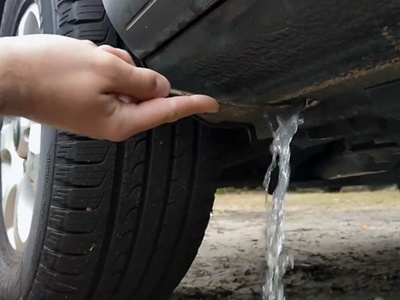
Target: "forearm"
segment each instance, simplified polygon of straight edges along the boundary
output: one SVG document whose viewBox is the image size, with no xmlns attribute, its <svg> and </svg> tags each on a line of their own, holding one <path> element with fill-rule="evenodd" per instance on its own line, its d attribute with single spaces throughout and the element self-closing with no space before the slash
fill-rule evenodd
<svg viewBox="0 0 400 300">
<path fill-rule="evenodd" d="M 19 66 L 23 63 L 19 60 L 18 48 L 15 42 L 14 38 L 0 38 L 0 115 L 19 115 L 23 113 L 19 108 L 21 105 L 21 93 L 22 85 L 18 83 L 21 70 Z"/>
<path fill-rule="evenodd" d="M 0 115 L 7 114 L 8 107 L 8 103 L 12 100 L 12 93 L 13 85 L 16 84 L 12 82 L 15 76 L 13 70 L 12 66 L 13 60 L 10 42 L 10 38 L 0 38 Z"/>
</svg>

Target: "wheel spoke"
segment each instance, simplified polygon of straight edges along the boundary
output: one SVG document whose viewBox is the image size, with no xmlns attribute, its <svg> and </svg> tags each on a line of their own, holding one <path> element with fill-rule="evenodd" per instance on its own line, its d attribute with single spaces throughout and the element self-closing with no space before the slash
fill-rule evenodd
<svg viewBox="0 0 400 300">
<path fill-rule="evenodd" d="M 41 130 L 41 125 L 35 122 L 31 122 L 29 138 L 29 149 L 25 167 L 26 167 L 25 171 L 28 175 L 32 183 L 37 183 L 38 170 L 40 155 Z M 36 190 L 36 184 L 32 187 Z"/>
<path fill-rule="evenodd" d="M 28 153 L 29 149 L 28 148 L 31 123 L 33 123 L 29 120 L 24 118 L 20 118 L 18 123 L 17 124 L 19 125 L 14 126 L 14 130 L 18 130 L 18 133 L 14 134 L 14 141 L 17 153 L 22 158 L 27 158 Z"/>
<path fill-rule="evenodd" d="M 14 218 L 16 199 L 17 185 L 15 184 L 16 185 L 11 185 L 7 186 L 6 191 L 3 197 L 2 206 L 4 218 L 5 225 L 6 229 L 12 228 L 14 223 Z"/>
<path fill-rule="evenodd" d="M 5 207 L 7 206 L 8 194 L 9 193 L 13 178 L 11 170 L 11 154 L 6 146 L 6 139 L 4 136 L 7 134 L 2 131 L 1 136 L 1 144 L 0 148 L 1 158 L 2 169 L 1 167 L 2 175 L 2 194 L 3 198 L 2 205 L 3 211 L 5 214 Z"/>
<path fill-rule="evenodd" d="M 35 192 L 33 188 L 33 184 L 30 179 L 28 173 L 24 173 L 26 174 L 18 185 L 18 191 L 16 197 L 16 208 L 14 218 L 14 233 L 15 243 L 18 250 L 23 251 L 25 247 L 25 243 L 29 235 L 33 213 L 34 202 L 35 196 Z"/>
<path fill-rule="evenodd" d="M 41 33 L 40 26 L 39 27 L 40 22 L 40 18 L 39 11 L 37 4 L 36 5 L 35 3 L 30 6 L 22 17 L 20 23 L 18 27 L 17 34 L 19 36 L 33 34 L 37 34 Z"/>
<path fill-rule="evenodd" d="M 18 251 L 23 251 L 29 234 L 32 220 L 38 171 L 40 152 L 41 130 L 41 125 L 24 118 L 5 118 L 2 125 L 0 147 L 1 159 L 2 201 L 3 217 L 10 244 Z"/>
<path fill-rule="evenodd" d="M 8 239 L 11 245 L 14 249 L 16 249 L 16 245 L 14 235 L 14 227 L 7 229 L 7 233 Z"/>
<path fill-rule="evenodd" d="M 34 154 L 37 155 L 40 153 L 41 137 L 41 125 L 35 122 L 29 121 L 30 123 L 29 143 L 29 151 Z"/>
<path fill-rule="evenodd" d="M 24 251 L 28 237 L 30 232 L 37 187 L 37 180 L 39 169 L 40 148 L 41 136 L 41 125 L 25 118 L 13 117 L 3 117 L 1 132 L 0 151 L 1 159 L 2 207 L 4 224 L 6 229 L 8 238 L 11 246 L 18 251 Z M 19 23 L 16 34 L 20 35 L 41 34 L 40 24 L 41 20 L 37 3 L 33 2 L 26 10 L 22 16 Z"/>
<path fill-rule="evenodd" d="M 23 160 L 16 153 L 13 140 L 13 122 L 9 119 L 5 119 L 3 125 L 1 132 L 1 144 L 0 146 L 2 166 L 1 170 L 2 188 L 2 206 L 6 228 L 11 228 L 13 221 L 12 221 L 15 209 L 14 210 L 17 185 L 23 176 Z"/>
</svg>

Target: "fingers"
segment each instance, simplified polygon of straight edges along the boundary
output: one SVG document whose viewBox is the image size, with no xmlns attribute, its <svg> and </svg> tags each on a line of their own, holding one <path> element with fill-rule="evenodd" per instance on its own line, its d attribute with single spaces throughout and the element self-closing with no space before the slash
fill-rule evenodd
<svg viewBox="0 0 400 300">
<path fill-rule="evenodd" d="M 177 121 L 177 120 L 194 114 L 205 113 L 213 113 L 218 111 L 219 107 L 218 103 L 211 97 L 199 95 L 194 95 L 192 96 L 186 96 L 166 98 L 160 98 L 140 103 L 141 104 L 129 104 L 121 103 L 119 111 L 115 114 L 114 119 L 115 125 L 118 130 L 119 135 L 116 140 L 123 140 L 135 134 L 158 126 L 165 123 Z"/>
<path fill-rule="evenodd" d="M 106 88 L 106 93 L 121 94 L 143 101 L 151 99 L 165 97 L 169 94 L 170 88 L 170 83 L 164 76 L 150 69 L 136 67 L 131 64 L 132 60 L 127 52 L 123 50 L 113 48 L 109 46 L 102 46 L 102 50 L 106 53 L 102 60 L 106 62 L 103 66 L 109 79 L 110 79 L 109 84 Z"/>
<path fill-rule="evenodd" d="M 129 53 L 127 51 L 120 49 L 107 45 L 102 45 L 98 47 L 99 49 L 114 55 L 128 63 L 132 65 L 135 65 L 133 60 Z M 119 100 L 124 101 L 122 102 L 128 103 L 135 102 L 135 99 L 126 95 L 118 94 L 117 96 Z"/>
<path fill-rule="evenodd" d="M 106 45 L 102 45 L 97 48 L 112 54 L 120 58 L 129 64 L 134 65 L 134 62 L 132 58 L 128 52 L 124 50 L 112 47 L 113 46 Z"/>
<path fill-rule="evenodd" d="M 164 123 L 173 122 L 185 117 L 195 114 L 204 113 L 214 113 L 218 111 L 219 107 L 218 103 L 211 97 L 200 95 L 195 95 L 191 96 L 185 96 L 166 98 L 160 98 L 145 102 L 140 103 L 135 110 L 135 115 L 136 123 L 145 125 L 144 130 L 158 126 Z"/>
<path fill-rule="evenodd" d="M 166 78 L 158 73 L 149 69 L 128 66 L 115 62 L 114 68 L 118 74 L 118 79 L 114 81 L 114 87 L 119 90 L 113 92 L 133 97 L 140 100 L 147 100 L 160 97 L 164 97 L 168 95 L 170 90 L 170 84 Z M 127 51 L 107 45 L 103 45 L 98 48 L 113 55 L 114 55 L 130 65 L 134 65 L 134 61 Z"/>
</svg>

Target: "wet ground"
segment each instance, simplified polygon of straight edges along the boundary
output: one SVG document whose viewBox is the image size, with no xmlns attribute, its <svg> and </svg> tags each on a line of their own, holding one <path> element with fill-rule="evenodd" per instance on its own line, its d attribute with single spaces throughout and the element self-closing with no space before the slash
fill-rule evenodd
<svg viewBox="0 0 400 300">
<path fill-rule="evenodd" d="M 294 269 L 290 270 L 285 277 L 287 300 L 320 300 L 340 299 L 345 300 L 400 300 L 400 194 L 396 189 L 377 192 L 359 192 L 328 194 L 317 193 L 289 194 L 286 205 L 286 248 L 293 253 L 295 260 Z M 261 192 L 218 194 L 213 216 L 206 234 L 205 240 L 191 269 L 177 290 L 173 299 L 261 299 L 261 288 L 264 280 L 265 262 L 264 230 L 265 224 L 265 198 Z"/>
</svg>

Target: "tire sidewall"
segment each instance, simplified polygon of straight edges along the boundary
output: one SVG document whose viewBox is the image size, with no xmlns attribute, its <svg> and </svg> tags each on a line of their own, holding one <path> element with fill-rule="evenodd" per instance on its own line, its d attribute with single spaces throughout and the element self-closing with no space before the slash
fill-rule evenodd
<svg viewBox="0 0 400 300">
<path fill-rule="evenodd" d="M 0 299 L 25 299 L 29 298 L 29 293 L 38 269 L 45 237 L 52 194 L 55 154 L 55 145 L 57 134 L 56 130 L 47 126 L 42 126 L 41 139 L 41 149 L 38 170 L 38 179 L 35 203 L 34 207 L 30 234 L 27 241 L 27 246 L 22 256 L 13 250 L 7 241 L 3 220 L 0 221 Z M 1 29 L 1 36 L 11 36 L 15 34 L 19 21 L 27 7 L 35 1 L 29 0 L 8 0 L 4 12 Z M 42 32 L 52 34 L 56 32 L 54 18 L 55 16 L 53 2 L 52 0 L 36 0 L 39 6 L 42 22 Z M 12 268 L 2 268 L 10 262 L 12 261 Z M 9 8 L 13 5 L 13 11 Z"/>
</svg>

